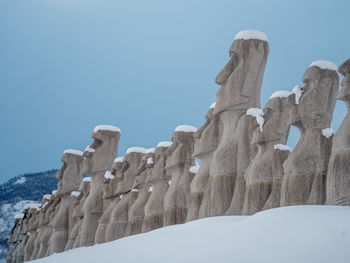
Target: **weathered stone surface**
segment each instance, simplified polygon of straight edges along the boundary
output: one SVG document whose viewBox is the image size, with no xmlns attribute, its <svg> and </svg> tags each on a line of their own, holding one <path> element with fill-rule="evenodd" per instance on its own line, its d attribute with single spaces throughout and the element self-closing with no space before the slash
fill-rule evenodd
<svg viewBox="0 0 350 263">
<path fill-rule="evenodd" d="M 148 180 L 152 187 L 152 191 L 144 209 L 145 215 L 142 227 L 142 232 L 146 232 L 162 227 L 164 224 L 164 197 L 169 187 L 168 181 L 170 180 L 170 176 L 167 174 L 167 170 L 165 169 L 167 156 L 166 153 L 167 148 L 173 143 L 169 142 L 163 142 L 158 144 L 157 148 L 155 149 L 153 161 L 154 162 L 153 167 L 151 171 L 150 177 Z"/>
<path fill-rule="evenodd" d="M 83 159 L 83 153 L 78 151 L 74 151 L 65 151 L 62 157 L 63 166 L 58 173 L 57 177 L 59 180 L 56 196 L 61 199 L 59 209 L 57 213 L 52 222 L 53 233 L 50 245 L 50 251 L 53 253 L 59 253 L 64 251 L 68 240 L 69 234 L 73 227 L 73 222 L 71 200 L 71 192 L 78 190 L 81 180 L 81 167 Z"/>
<path fill-rule="evenodd" d="M 135 148 L 129 148 L 124 158 L 123 168 L 122 169 L 123 173 L 123 177 L 117 188 L 117 196 L 119 193 L 120 200 L 113 209 L 110 214 L 110 219 L 106 229 L 106 235 L 105 240 L 107 242 L 121 238 L 125 236 L 126 229 L 128 224 L 128 212 L 130 208 L 137 198 L 138 192 L 132 192 L 131 190 L 134 184 L 135 176 L 141 160 L 144 155 L 145 149 L 141 148 L 133 147 Z"/>
<path fill-rule="evenodd" d="M 216 83 L 221 86 L 216 95 L 216 104 L 214 114 L 219 114 L 223 127 L 223 134 L 210 162 L 210 175 L 201 206 L 200 210 L 199 217 L 217 216 L 227 214 L 231 215 L 240 214 L 243 204 L 245 188 L 244 172 L 255 154 L 255 150 L 251 145 L 252 134 L 255 126 L 252 119 L 245 115 L 247 108 L 260 108 L 260 94 L 261 86 L 269 49 L 268 42 L 260 39 L 236 39 L 233 43 L 230 49 L 230 60 L 216 78 Z"/>
<path fill-rule="evenodd" d="M 295 104 L 295 108 L 291 112 L 291 124 L 295 126 L 300 130 L 301 136 L 293 151 L 284 163 L 284 174 L 282 182 L 281 199 L 281 206 L 313 204 L 314 205 L 325 203 L 325 190 L 327 169 L 331 151 L 333 136 L 327 138 L 322 134 L 322 130 L 329 128 L 335 104 L 339 82 L 339 78 L 335 70 L 326 69 L 322 69 L 316 66 L 310 66 L 304 74 L 303 79 L 304 84 L 303 91 L 299 104 Z"/>
<path fill-rule="evenodd" d="M 187 209 L 190 202 L 190 185 L 194 175 L 190 173 L 189 168 L 195 164 L 195 162 L 192 156 L 194 145 L 194 140 L 193 133 L 196 131 L 194 127 L 190 127 L 193 129 L 178 129 L 183 126 L 178 126 L 172 136 L 172 145 L 167 150 L 166 168 L 171 178 L 171 183 L 164 197 L 164 226 L 184 223 L 186 221 L 187 213 Z"/>
<path fill-rule="evenodd" d="M 214 115 L 214 111 L 215 103 L 213 103 L 206 115 L 206 121 L 198 131 L 194 133 L 195 142 L 194 145 L 194 151 L 192 156 L 200 159 L 201 163 L 200 167 L 193 179 L 190 186 L 191 190 L 190 199 L 186 221 L 190 221 L 198 219 L 199 211 L 202 201 L 205 190 L 208 182 L 209 174 L 209 163 L 210 163 L 213 151 L 215 150 L 218 144 L 220 137 L 220 132 L 222 128 L 220 130 L 220 119 L 218 115 Z"/>
<path fill-rule="evenodd" d="M 337 99 L 344 101 L 347 107 L 348 111 L 342 123 L 334 137 L 333 140 L 332 152 L 329 163 L 327 177 L 327 190 L 326 195 L 327 197 L 326 204 L 331 205 L 341 205 L 350 206 L 350 115 L 349 111 L 350 107 L 350 59 L 348 59 L 337 69 L 344 77 L 341 83 L 341 89 L 337 97 Z"/>
<path fill-rule="evenodd" d="M 29 238 L 24 248 L 25 253 L 24 260 L 25 261 L 29 261 L 33 258 L 32 257 L 35 247 L 35 241 L 37 237 L 37 236 L 38 216 L 36 208 L 31 208 L 28 213 L 28 215 L 24 221 L 25 227 L 26 225 L 26 230 L 29 234 Z"/>
<path fill-rule="evenodd" d="M 283 164 L 290 152 L 287 147 L 277 147 L 286 145 L 289 130 L 288 121 L 290 104 L 287 97 L 276 97 L 270 99 L 265 106 L 263 112 L 264 123 L 262 125 L 257 122 L 252 141 L 253 145 L 257 146 L 258 150 L 257 154 L 247 168 L 244 175 L 246 186 L 245 196 L 242 214 L 247 215 L 251 215 L 262 210 L 279 207 L 280 203 L 281 180 L 284 172 L 283 168 Z"/>
<path fill-rule="evenodd" d="M 111 126 L 117 129 L 97 129 L 102 126 L 96 126 L 91 137 L 95 140 L 93 143 L 84 153 L 85 159 L 83 163 L 83 174 L 89 174 L 92 176 L 90 193 L 83 206 L 84 216 L 80 236 L 80 246 L 90 246 L 94 244 L 95 236 L 98 225 L 98 221 L 103 212 L 103 201 L 102 197 L 103 181 L 103 177 L 105 173 L 112 165 L 114 160 L 117 155 L 120 132 L 117 127 Z"/>
</svg>

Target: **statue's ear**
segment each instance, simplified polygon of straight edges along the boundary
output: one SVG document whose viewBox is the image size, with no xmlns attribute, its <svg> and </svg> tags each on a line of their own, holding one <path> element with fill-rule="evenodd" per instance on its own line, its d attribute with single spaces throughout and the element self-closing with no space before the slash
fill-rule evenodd
<svg viewBox="0 0 350 263">
<path fill-rule="evenodd" d="M 232 53 L 232 54 L 229 61 L 222 70 L 217 76 L 215 80 L 216 83 L 220 85 L 224 85 L 227 81 L 229 77 L 234 70 L 238 64 L 239 60 L 238 56 L 234 53 Z"/>
</svg>

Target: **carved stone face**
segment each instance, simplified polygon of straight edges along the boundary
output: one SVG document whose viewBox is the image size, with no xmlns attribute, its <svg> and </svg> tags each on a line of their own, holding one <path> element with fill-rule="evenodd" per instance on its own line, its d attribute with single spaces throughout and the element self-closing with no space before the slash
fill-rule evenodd
<svg viewBox="0 0 350 263">
<path fill-rule="evenodd" d="M 114 178 L 108 178 L 110 179 L 104 178 L 103 184 L 104 182 L 103 189 L 103 194 L 102 198 L 104 199 L 108 199 L 113 197 L 118 185 L 118 180 L 116 176 L 117 174 L 118 176 L 118 172 L 122 167 L 123 163 L 119 162 L 114 162 L 116 163 L 113 163 L 111 174 L 114 175 Z"/>
<path fill-rule="evenodd" d="M 153 166 L 154 164 L 154 160 L 155 154 L 153 153 L 148 153 L 144 155 L 141 160 L 138 168 L 136 174 L 134 182 L 133 188 L 138 188 L 146 182 L 146 181 L 151 178 L 148 178 L 150 174 L 150 170 Z"/>
<path fill-rule="evenodd" d="M 64 194 L 78 189 L 81 179 L 81 174 L 80 170 L 83 159 L 83 157 L 81 156 L 69 153 L 64 153 L 62 157 L 63 166 L 61 168 L 56 177 L 60 180 L 59 181 L 57 191 L 57 195 Z"/>
<path fill-rule="evenodd" d="M 172 136 L 172 140 L 173 144 L 168 148 L 166 152 L 167 156 L 166 166 L 165 169 L 168 169 L 185 163 L 190 160 L 191 160 L 191 156 L 193 151 L 193 147 L 194 141 L 193 132 L 176 132 L 178 131 L 174 132 Z"/>
<path fill-rule="evenodd" d="M 335 105 L 335 103 L 339 82 L 339 78 L 336 72 L 327 69 L 323 70 L 314 66 L 307 69 L 303 77 L 303 83 L 305 84 L 303 88 L 303 94 L 300 100 L 299 108 L 299 112 L 303 126 L 306 127 L 317 127 L 322 128 L 329 127 Z"/>
<path fill-rule="evenodd" d="M 218 144 L 219 138 L 219 122 L 220 120 L 218 115 L 214 115 L 214 109 L 210 109 L 207 114 L 206 117 L 206 122 L 201 126 L 199 130 L 196 131 L 193 135 L 195 139 L 193 157 L 200 157 L 201 154 L 203 154 L 214 151 L 216 148 Z"/>
<path fill-rule="evenodd" d="M 110 168 L 117 153 L 120 134 L 119 132 L 109 131 L 103 130 L 99 130 L 93 133 L 91 137 L 94 141 L 93 144 L 88 147 L 89 149 L 84 152 L 85 159 L 83 162 L 83 174 L 92 174 L 104 172 Z"/>
<path fill-rule="evenodd" d="M 79 192 L 80 190 L 84 196 L 87 196 L 90 192 L 90 182 L 88 181 L 82 181 L 79 188 Z"/>
<path fill-rule="evenodd" d="M 282 98 L 276 97 L 278 98 L 273 98 L 269 100 L 263 110 L 265 123 L 263 125 L 263 131 L 261 132 L 259 127 L 256 122 L 256 129 L 254 130 L 252 143 L 254 144 L 272 141 L 276 141 L 278 143 L 284 144 L 286 143 L 289 131 L 289 127 L 288 123 L 289 119 L 289 112 L 290 108 L 289 105 L 288 98 Z"/>
<path fill-rule="evenodd" d="M 268 55 L 268 42 L 259 40 L 249 39 L 251 40 L 235 40 L 230 49 L 230 60 L 216 78 L 216 83 L 223 86 L 217 91 L 215 113 L 216 114 L 228 109 L 246 109 L 254 107 L 260 107 L 260 93 L 263 75 Z"/>
<path fill-rule="evenodd" d="M 344 77 L 341 83 L 341 89 L 337 97 L 337 99 L 342 100 L 347 104 L 349 110 L 350 106 L 350 59 L 346 60 L 341 66 L 339 66 L 338 70 Z"/>
</svg>

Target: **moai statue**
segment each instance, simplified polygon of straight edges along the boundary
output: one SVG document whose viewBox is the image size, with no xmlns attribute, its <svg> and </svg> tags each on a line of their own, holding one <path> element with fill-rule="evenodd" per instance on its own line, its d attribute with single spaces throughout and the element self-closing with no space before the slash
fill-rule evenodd
<svg viewBox="0 0 350 263">
<path fill-rule="evenodd" d="M 136 173 L 133 187 L 131 191 L 139 192 L 137 198 L 130 208 L 128 212 L 128 224 L 125 236 L 133 235 L 138 234 L 142 232 L 142 227 L 145 215 L 145 206 L 152 192 L 153 188 L 150 182 L 150 179 L 154 163 L 154 154 L 155 148 L 151 148 L 146 150 L 145 154 L 141 160 L 140 164 Z"/>
<path fill-rule="evenodd" d="M 43 200 L 42 198 L 42 203 L 40 211 L 38 211 L 38 226 L 37 233 L 38 231 L 37 237 L 34 244 L 34 250 L 32 256 L 32 260 L 40 258 L 39 257 L 39 253 L 42 245 L 47 246 L 47 239 L 45 243 L 44 244 L 43 240 L 46 236 L 48 228 L 49 216 L 46 216 L 47 210 L 47 205 L 51 198 L 51 195 L 44 195 Z"/>
<path fill-rule="evenodd" d="M 253 134 L 252 144 L 258 148 L 257 154 L 253 160 L 249 165 L 244 175 L 246 186 L 245 196 L 242 214 L 247 215 L 251 215 L 260 211 L 280 206 L 280 201 L 281 181 L 284 172 L 283 167 L 283 163 L 287 158 L 291 150 L 286 144 L 289 132 L 289 127 L 288 123 L 290 103 L 289 95 L 294 98 L 296 97 L 288 91 L 278 91 L 272 95 L 262 111 L 254 108 L 247 111 L 247 114 L 253 116 L 256 120 L 256 128 Z"/>
<path fill-rule="evenodd" d="M 50 245 L 50 251 L 53 253 L 59 253 L 64 251 L 68 240 L 69 233 L 72 229 L 72 219 L 71 196 L 71 192 L 78 190 L 81 179 L 81 167 L 83 159 L 83 152 L 76 150 L 65 150 L 62 159 L 63 165 L 59 172 L 58 171 L 57 178 L 59 179 L 57 192 L 56 196 L 61 199 L 59 209 L 52 223 L 53 230 L 53 234 Z"/>
<path fill-rule="evenodd" d="M 80 247 L 80 239 L 81 227 L 83 220 L 84 214 L 82 209 L 85 202 L 89 195 L 90 191 L 91 177 L 85 177 L 82 181 L 79 188 L 80 196 L 79 194 L 76 198 L 76 202 L 78 202 L 73 205 L 73 212 L 72 217 L 75 219 L 74 222 L 72 230 L 70 233 L 69 239 L 67 243 L 65 251 L 71 248 L 75 248 Z"/>
<path fill-rule="evenodd" d="M 114 208 L 120 200 L 118 191 L 118 187 L 123 178 L 123 174 L 125 169 L 126 169 L 126 165 L 124 165 L 124 157 L 119 157 L 114 160 L 111 172 L 107 171 L 104 176 L 103 199 L 104 208 L 103 213 L 98 222 L 99 224 L 95 236 L 95 243 L 98 244 L 106 242 L 106 230 L 108 225 L 110 221 L 111 213 Z"/>
<path fill-rule="evenodd" d="M 254 120 L 246 115 L 247 108 L 260 108 L 260 92 L 266 63 L 268 58 L 269 46 L 267 41 L 267 37 L 264 33 L 251 30 L 238 32 L 229 51 L 230 56 L 230 60 L 216 78 L 215 82 L 221 86 L 216 95 L 216 105 L 214 111 L 214 115 L 218 114 L 223 126 L 222 136 L 218 145 L 212 156 L 210 163 L 210 173 L 208 183 L 204 195 L 200 210 L 199 217 L 218 216 L 226 214 L 231 215 L 237 215 L 241 214 L 245 192 L 244 172 L 255 155 L 255 150 L 251 143 L 252 134 L 255 127 Z"/>
<path fill-rule="evenodd" d="M 22 212 L 21 214 L 17 214 L 14 219 L 14 225 L 10 232 L 10 236 L 8 242 L 8 243 L 12 243 L 12 245 L 11 249 L 7 252 L 6 262 L 9 263 L 13 262 L 17 262 L 17 256 L 20 249 L 19 247 L 21 242 L 23 238 L 23 235 L 21 235 L 23 232 L 23 221 L 24 215 Z M 23 258 L 22 263 L 24 259 L 25 258 Z"/>
<path fill-rule="evenodd" d="M 200 167 L 193 179 L 190 186 L 191 190 L 190 199 L 186 221 L 190 221 L 198 219 L 199 211 L 202 201 L 205 190 L 208 182 L 209 176 L 209 165 L 213 152 L 216 148 L 218 144 L 219 140 L 220 124 L 220 119 L 218 115 L 214 115 L 215 102 L 210 107 L 208 112 L 206 115 L 206 121 L 198 131 L 194 133 L 195 142 L 194 145 L 194 151 L 192 156 L 200 159 L 201 163 Z"/>
<path fill-rule="evenodd" d="M 24 222 L 26 229 L 27 233 L 29 234 L 29 238 L 24 248 L 25 253 L 24 260 L 25 261 L 30 261 L 32 257 L 35 247 L 35 241 L 37 237 L 38 217 L 38 210 L 40 210 L 39 205 L 40 204 L 29 204 L 31 205 L 27 206 L 29 208 L 28 215 L 25 219 Z"/>
<path fill-rule="evenodd" d="M 160 142 L 154 152 L 153 163 L 153 167 L 148 181 L 151 185 L 152 189 L 149 199 L 145 205 L 144 212 L 145 214 L 142 227 L 142 232 L 147 232 L 164 226 L 164 197 L 169 188 L 169 184 L 170 176 L 169 177 L 165 168 L 167 158 L 166 151 L 172 144 L 172 142 Z"/>
<path fill-rule="evenodd" d="M 53 190 L 55 191 L 52 191 L 52 196 L 53 202 L 48 209 L 49 219 L 48 230 L 47 234 L 48 238 L 46 255 L 44 256 L 48 256 L 52 254 L 53 253 L 50 248 L 51 247 L 50 245 L 53 238 L 53 223 L 56 215 L 60 207 L 61 197 L 60 199 L 57 195 L 57 190 Z"/>
<path fill-rule="evenodd" d="M 103 201 L 102 197 L 103 193 L 103 180 L 105 172 L 111 167 L 117 154 L 120 135 L 120 129 L 114 126 L 108 125 L 100 125 L 95 128 L 91 137 L 94 139 L 93 144 L 85 150 L 84 155 L 86 158 L 83 163 L 83 174 L 89 174 L 92 176 L 90 193 L 83 207 L 84 216 L 80 236 L 80 246 L 90 246 L 94 244 L 95 235 L 98 227 L 98 221 L 103 212 Z"/>
<path fill-rule="evenodd" d="M 350 59 L 349 59 L 339 66 L 338 70 L 344 77 L 341 83 L 341 89 L 337 97 L 337 99 L 345 102 L 347 107 L 348 112 L 333 139 L 332 153 L 330 158 L 327 175 L 326 196 L 326 205 L 339 205 L 350 206 L 350 134 L 350 84 Z"/>
<path fill-rule="evenodd" d="M 300 131 L 301 135 L 297 144 L 292 152 L 284 163 L 284 175 L 282 180 L 281 199 L 281 206 L 310 204 L 317 205 L 323 204 L 325 199 L 326 174 L 331 151 L 333 136 L 329 129 L 335 104 L 338 90 L 339 78 L 336 71 L 336 64 L 325 61 L 316 61 L 310 65 L 304 74 L 303 78 L 304 86 L 302 89 L 303 93 L 300 100 L 300 103 L 295 105 L 295 109 L 291 111 L 291 124 L 297 127 Z"/>
<path fill-rule="evenodd" d="M 81 210 L 80 213 L 77 211 L 80 204 L 80 200 L 82 196 L 83 195 L 81 191 L 72 191 L 71 194 L 70 199 L 71 207 L 70 211 L 72 223 L 70 229 L 71 227 L 71 229 L 68 234 L 68 239 L 66 243 L 65 250 L 64 248 L 65 251 L 73 248 L 74 243 L 76 239 L 77 234 L 76 227 L 81 215 Z"/>
<path fill-rule="evenodd" d="M 119 183 L 117 189 L 117 195 L 119 195 L 120 200 L 113 209 L 110 214 L 110 219 L 106 229 L 105 235 L 105 241 L 107 242 L 121 238 L 125 236 L 126 230 L 128 223 L 128 212 L 130 208 L 135 201 L 138 195 L 138 192 L 131 191 L 134 183 L 135 176 L 141 160 L 145 154 L 146 149 L 139 147 L 133 147 L 128 149 L 124 158 L 122 172 L 123 179 Z"/>
<path fill-rule="evenodd" d="M 43 204 L 41 209 L 41 213 L 39 215 L 39 221 L 40 229 L 38 234 L 39 246 L 38 255 L 37 253 L 37 258 L 41 258 L 45 256 L 48 250 L 48 244 L 50 237 L 50 233 L 51 233 L 49 224 L 50 220 L 51 214 L 53 211 L 52 207 L 55 203 L 55 200 L 53 196 L 49 194 L 43 196 Z"/>
<path fill-rule="evenodd" d="M 190 202 L 190 191 L 191 193 L 190 185 L 194 175 L 188 170 L 196 163 L 192 157 L 194 145 L 194 139 L 193 135 L 197 130 L 194 126 L 182 125 L 176 128 L 172 136 L 172 146 L 167 149 L 167 155 L 168 155 L 165 169 L 167 169 L 171 178 L 171 183 L 164 197 L 164 226 L 166 226 L 185 223 Z"/>
</svg>

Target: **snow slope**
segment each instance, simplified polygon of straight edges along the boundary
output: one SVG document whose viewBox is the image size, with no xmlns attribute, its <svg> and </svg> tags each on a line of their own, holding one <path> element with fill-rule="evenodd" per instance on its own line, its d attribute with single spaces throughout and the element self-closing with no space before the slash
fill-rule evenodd
<svg viewBox="0 0 350 263">
<path fill-rule="evenodd" d="M 155 263 L 165 262 L 169 263 L 198 262 L 204 263 L 213 262 L 261 263 L 265 262 L 274 263 L 304 263 L 328 263 L 332 262 L 341 263 L 350 262 L 350 207 L 314 206 L 295 206 L 267 210 L 250 217 L 238 216 L 217 217 L 202 219 L 185 224 L 166 227 L 147 233 L 128 237 L 112 242 L 94 246 L 75 249 L 35 261 L 40 263 L 121 262 L 126 263 L 130 262 Z"/>
</svg>

